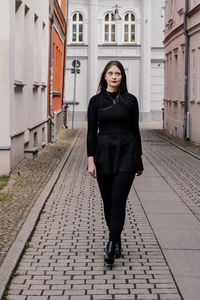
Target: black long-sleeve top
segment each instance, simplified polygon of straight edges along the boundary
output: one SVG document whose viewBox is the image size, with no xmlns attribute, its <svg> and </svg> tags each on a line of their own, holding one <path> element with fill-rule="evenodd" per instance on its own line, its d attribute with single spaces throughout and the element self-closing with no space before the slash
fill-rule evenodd
<svg viewBox="0 0 200 300">
<path fill-rule="evenodd" d="M 103 173 L 111 173 L 119 171 L 128 171 L 131 169 L 136 168 L 136 170 L 143 170 L 143 166 L 141 158 L 142 152 L 141 138 L 139 128 L 139 115 L 138 102 L 136 97 L 128 92 L 123 94 L 118 97 L 117 93 L 108 93 L 107 91 L 103 91 L 92 97 L 90 100 L 88 108 L 88 121 L 87 144 L 87 156 L 93 156 L 98 170 Z M 116 104 L 114 104 L 112 100 L 116 98 Z"/>
</svg>

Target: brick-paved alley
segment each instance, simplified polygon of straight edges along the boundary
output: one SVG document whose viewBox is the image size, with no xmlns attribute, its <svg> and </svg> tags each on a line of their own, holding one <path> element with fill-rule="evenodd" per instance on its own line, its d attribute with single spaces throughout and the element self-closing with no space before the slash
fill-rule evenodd
<svg viewBox="0 0 200 300">
<path fill-rule="evenodd" d="M 196 292 L 199 285 L 199 274 L 200 239 L 196 238 L 200 236 L 198 192 L 200 161 L 158 137 L 149 131 L 143 130 L 143 144 L 145 173 L 136 179 L 128 198 L 126 222 L 122 235 L 123 258 L 116 260 L 112 270 L 104 262 L 104 254 L 108 236 L 106 225 L 104 220 L 102 203 L 96 181 L 86 172 L 85 129 L 83 131 L 58 180 L 52 193 L 46 204 L 30 243 L 21 260 L 16 271 L 16 275 L 11 282 L 7 296 L 7 300 L 29 300 L 33 299 L 56 300 L 83 300 L 110 299 L 143 300 L 147 299 L 196 300 Z M 194 285 L 188 290 L 189 276 L 193 281 Z M 187 269 L 186 262 L 190 263 L 194 273 Z"/>
</svg>

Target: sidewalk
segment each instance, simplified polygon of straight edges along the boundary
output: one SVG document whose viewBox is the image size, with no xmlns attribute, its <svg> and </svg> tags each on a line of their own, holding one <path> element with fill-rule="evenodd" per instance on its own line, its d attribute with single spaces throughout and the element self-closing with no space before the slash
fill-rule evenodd
<svg viewBox="0 0 200 300">
<path fill-rule="evenodd" d="M 16 271 L 8 292 L 7 299 L 21 300 L 34 299 L 123 299 L 176 299 L 195 300 L 199 299 L 200 290 L 199 263 L 200 249 L 199 224 L 200 208 L 197 196 L 199 192 L 199 161 L 145 129 L 142 129 L 145 171 L 143 176 L 136 178 L 128 200 L 127 217 L 122 239 L 124 258 L 117 260 L 113 270 L 108 269 L 104 264 L 103 259 L 105 247 L 107 240 L 107 232 L 103 214 L 103 209 L 96 183 L 86 172 L 86 155 L 84 151 L 85 137 L 84 129 L 62 172 L 44 208 L 35 232 Z M 158 128 L 158 124 L 153 127 Z"/>
<path fill-rule="evenodd" d="M 129 198 L 126 223 L 122 238 L 124 258 L 118 260 L 112 270 L 104 264 L 104 254 L 108 236 L 104 219 L 102 204 L 96 181 L 86 171 L 86 154 L 83 150 L 86 135 L 83 131 L 58 180 L 56 185 L 47 202 L 31 241 L 30 246 L 26 251 L 16 271 L 18 275 L 12 280 L 7 299 L 23 300 L 28 299 L 71 299 L 95 299 L 175 299 L 181 299 L 170 271 L 152 230 L 134 190 L 132 188 Z"/>
</svg>

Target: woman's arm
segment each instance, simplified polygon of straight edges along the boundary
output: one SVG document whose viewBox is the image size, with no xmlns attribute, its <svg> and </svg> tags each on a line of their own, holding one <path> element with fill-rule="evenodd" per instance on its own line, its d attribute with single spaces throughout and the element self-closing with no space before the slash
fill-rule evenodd
<svg viewBox="0 0 200 300">
<path fill-rule="evenodd" d="M 88 122 L 87 139 L 87 146 L 88 166 L 88 171 L 95 179 L 96 177 L 96 167 L 94 163 L 94 157 L 96 152 L 97 138 L 97 131 L 98 127 L 97 114 L 95 104 L 95 95 L 90 101 L 89 103 L 87 115 Z"/>
<path fill-rule="evenodd" d="M 133 117 L 132 121 L 133 131 L 135 136 L 137 140 L 139 150 L 140 158 L 138 162 L 136 175 L 139 176 L 141 175 L 143 170 L 144 170 L 142 159 L 142 148 L 141 137 L 139 127 L 139 109 L 137 97 L 133 96 L 134 97 L 133 101 L 134 101 L 133 113 Z"/>
</svg>

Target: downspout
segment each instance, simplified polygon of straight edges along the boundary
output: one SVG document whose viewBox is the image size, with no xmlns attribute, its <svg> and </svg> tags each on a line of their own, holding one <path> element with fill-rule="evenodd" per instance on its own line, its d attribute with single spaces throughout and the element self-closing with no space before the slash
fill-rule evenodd
<svg viewBox="0 0 200 300">
<path fill-rule="evenodd" d="M 66 74 L 67 58 L 66 59 L 67 51 L 67 39 L 68 33 L 67 35 L 68 29 L 68 14 L 69 0 L 66 0 L 67 3 L 66 8 L 66 12 L 65 29 L 65 38 L 64 55 L 63 73 L 63 91 L 62 104 L 63 116 L 63 120 L 62 127 L 64 128 L 68 128 L 67 123 L 67 113 L 68 107 L 66 103 L 66 91 L 65 82 Z"/>
<path fill-rule="evenodd" d="M 53 142 L 54 142 L 54 124 L 53 117 L 54 119 L 53 112 L 53 60 L 54 34 L 54 0 L 51 0 L 50 13 L 51 27 L 51 31 L 50 50 L 50 74 L 49 93 L 49 106 L 50 124 L 50 141 Z"/>
<path fill-rule="evenodd" d="M 67 45 L 68 29 L 68 25 L 69 11 L 68 13 L 69 7 L 69 0 L 67 0 L 66 13 L 66 29 L 65 44 L 65 52 L 64 61 L 65 59 L 64 66 L 64 80 L 63 78 L 64 86 L 64 95 L 63 99 L 64 98 L 63 102 L 65 102 L 62 104 L 66 103 L 66 87 L 65 83 L 66 75 L 67 57 Z"/>
<path fill-rule="evenodd" d="M 183 139 L 188 140 L 189 140 L 189 133 L 188 126 L 189 122 L 188 99 L 188 82 L 189 64 L 189 38 L 187 30 L 187 16 L 189 9 L 189 1 L 187 0 L 185 0 L 185 4 L 184 21 L 184 26 L 185 44 L 185 73 L 184 92 L 184 116 L 183 135 Z"/>
</svg>

